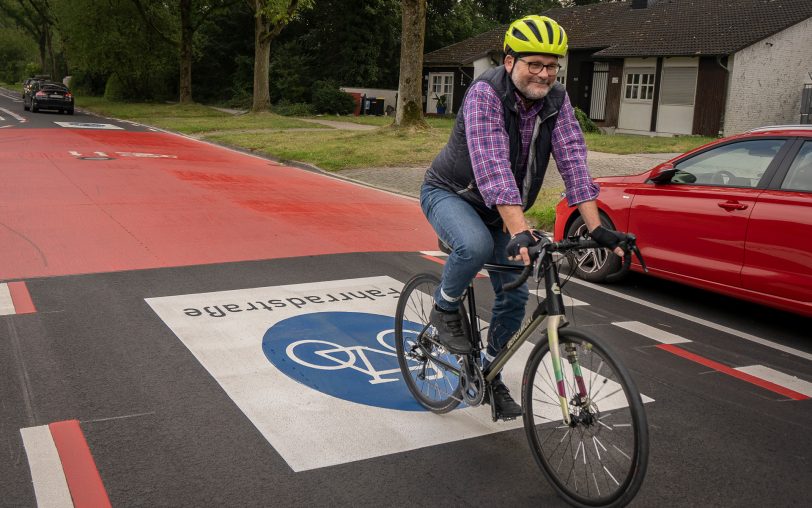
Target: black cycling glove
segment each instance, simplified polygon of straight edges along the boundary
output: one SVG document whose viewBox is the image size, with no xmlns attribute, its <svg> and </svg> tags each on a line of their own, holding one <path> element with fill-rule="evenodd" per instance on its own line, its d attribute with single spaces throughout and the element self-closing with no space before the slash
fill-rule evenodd
<svg viewBox="0 0 812 508">
<path fill-rule="evenodd" d="M 622 233 L 599 226 L 589 233 L 590 237 L 603 247 L 610 249 L 613 249 L 619 245 L 619 243 L 626 240 L 626 235 Z"/>
<path fill-rule="evenodd" d="M 528 247 L 536 245 L 539 240 L 534 236 L 530 230 L 526 230 L 512 236 L 506 248 L 506 252 L 509 257 L 515 257 L 520 255 L 520 249 L 523 247 Z"/>
</svg>

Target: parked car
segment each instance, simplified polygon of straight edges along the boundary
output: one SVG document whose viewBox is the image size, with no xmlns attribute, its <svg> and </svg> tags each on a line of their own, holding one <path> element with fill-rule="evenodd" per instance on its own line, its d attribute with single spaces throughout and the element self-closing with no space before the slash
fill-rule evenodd
<svg viewBox="0 0 812 508">
<path fill-rule="evenodd" d="M 26 92 L 30 91 L 31 87 L 34 82 L 40 82 L 47 81 L 47 79 L 43 77 L 36 76 L 34 77 L 25 79 L 23 83 L 22 98 L 25 100 Z"/>
<path fill-rule="evenodd" d="M 721 139 L 679 156 L 640 175 L 596 178 L 602 188 L 598 203 L 602 221 L 606 227 L 634 233 L 651 275 L 680 282 L 812 317 L 812 125 L 763 127 L 743 134 Z M 600 282 L 621 269 L 621 259 L 605 250 L 578 253 L 576 274 L 585 280 Z M 558 205 L 554 236 L 558 239 L 584 233 L 585 225 L 576 208 L 570 208 L 563 199 Z M 631 270 L 641 271 L 640 265 L 633 261 Z"/>
<path fill-rule="evenodd" d="M 45 81 L 32 81 L 28 89 L 24 90 L 23 98 L 24 110 L 30 110 L 35 113 L 41 109 L 49 109 L 56 110 L 70 114 L 74 114 L 74 99 L 72 94 L 68 88 L 62 84 Z"/>
</svg>

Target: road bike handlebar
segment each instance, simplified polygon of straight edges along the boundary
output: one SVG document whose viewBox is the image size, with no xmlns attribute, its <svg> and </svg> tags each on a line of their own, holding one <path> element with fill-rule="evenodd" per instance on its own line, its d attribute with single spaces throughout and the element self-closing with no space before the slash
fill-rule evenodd
<svg viewBox="0 0 812 508">
<path fill-rule="evenodd" d="M 574 250 L 593 249 L 604 248 L 595 241 L 587 237 L 570 237 L 558 242 L 551 242 L 544 236 L 537 244 L 528 248 L 531 263 L 525 267 L 517 279 L 510 283 L 504 284 L 502 290 L 507 291 L 514 290 L 526 282 L 533 270 L 534 265 L 540 257 L 543 257 L 545 253 L 560 252 L 566 252 Z M 633 255 L 637 256 L 644 272 L 648 271 L 643 258 L 636 244 L 636 236 L 631 233 L 625 233 L 625 240 L 621 241 L 618 246 L 624 251 L 623 262 L 621 269 L 605 278 L 607 282 L 612 282 L 620 278 L 622 274 L 629 268 Z"/>
</svg>

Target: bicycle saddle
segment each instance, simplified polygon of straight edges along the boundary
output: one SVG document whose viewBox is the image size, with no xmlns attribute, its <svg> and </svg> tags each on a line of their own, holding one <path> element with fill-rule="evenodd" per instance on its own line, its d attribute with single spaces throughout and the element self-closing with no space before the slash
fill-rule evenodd
<svg viewBox="0 0 812 508">
<path fill-rule="evenodd" d="M 442 239 L 438 238 L 438 248 L 443 252 L 447 254 L 451 254 L 451 247 L 446 244 Z"/>
</svg>

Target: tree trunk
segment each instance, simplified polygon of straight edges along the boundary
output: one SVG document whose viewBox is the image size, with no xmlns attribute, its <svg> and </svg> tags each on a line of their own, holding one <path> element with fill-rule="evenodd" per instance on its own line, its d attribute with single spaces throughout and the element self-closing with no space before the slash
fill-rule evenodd
<svg viewBox="0 0 812 508">
<path fill-rule="evenodd" d="M 426 0 L 401 0 L 402 16 L 402 28 L 399 82 L 395 125 L 402 127 L 414 127 L 427 128 L 428 126 L 423 117 L 422 94 L 422 71 L 426 16 Z"/>
<path fill-rule="evenodd" d="M 46 35 L 44 32 L 40 32 L 38 40 L 38 44 L 40 63 L 41 73 L 45 73 L 48 65 L 47 52 Z"/>
<path fill-rule="evenodd" d="M 192 0 L 180 0 L 181 35 L 180 42 L 180 51 L 179 102 L 182 104 L 193 102 L 192 91 L 192 45 L 193 31 L 191 23 L 191 18 Z"/>
<path fill-rule="evenodd" d="M 260 14 L 261 3 L 260 0 L 255 0 L 256 7 L 255 28 L 255 52 L 252 111 L 257 112 L 270 110 L 269 73 L 271 40 L 269 33 L 270 28 L 269 23 L 264 15 Z"/>
</svg>

